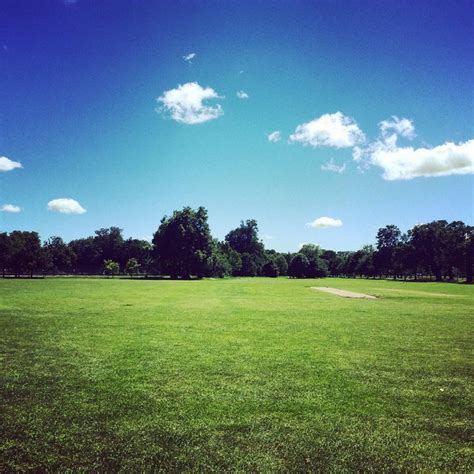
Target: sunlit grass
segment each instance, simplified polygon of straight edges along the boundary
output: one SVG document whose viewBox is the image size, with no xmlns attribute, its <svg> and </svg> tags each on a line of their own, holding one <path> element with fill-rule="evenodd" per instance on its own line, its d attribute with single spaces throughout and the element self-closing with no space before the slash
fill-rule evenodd
<svg viewBox="0 0 474 474">
<path fill-rule="evenodd" d="M 291 470 L 472 470 L 472 369 L 474 289 L 465 285 L 334 279 L 311 281 L 278 278 L 189 281 L 149 281 L 80 279 L 0 280 L 1 374 L 1 463 L 4 470 L 53 470 L 62 469 L 113 470 Z M 379 296 L 377 300 L 352 300 L 311 290 L 310 286 L 330 286 Z"/>
</svg>

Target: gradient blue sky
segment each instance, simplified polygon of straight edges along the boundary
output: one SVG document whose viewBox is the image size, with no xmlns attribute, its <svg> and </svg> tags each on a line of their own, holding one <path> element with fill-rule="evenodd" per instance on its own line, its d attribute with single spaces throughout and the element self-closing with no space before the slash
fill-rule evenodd
<svg viewBox="0 0 474 474">
<path fill-rule="evenodd" d="M 373 241 L 377 228 L 393 222 L 405 230 L 416 224 L 436 219 L 458 220 L 473 224 L 473 174 L 385 181 L 380 166 L 362 167 L 352 159 L 352 148 L 313 147 L 287 141 L 298 125 L 338 111 L 353 119 L 371 143 L 379 137 L 378 123 L 395 115 L 413 120 L 417 137 L 410 141 L 400 139 L 401 146 L 432 148 L 450 141 L 456 144 L 473 139 L 473 3 L 457 1 L 361 1 L 201 1 L 1 0 L 0 5 L 0 155 L 21 163 L 24 168 L 0 173 L 0 205 L 9 203 L 23 208 L 19 213 L 0 212 L 1 230 L 38 230 L 43 239 L 58 234 L 67 240 L 92 234 L 95 229 L 113 225 L 123 227 L 125 236 L 151 237 L 163 215 L 186 205 L 207 207 L 212 233 L 220 239 L 242 219 L 256 218 L 266 247 L 294 251 L 305 241 L 340 250 L 357 248 Z M 157 111 L 156 99 L 165 92 L 189 81 L 213 88 L 222 98 L 208 104 L 221 103 L 223 116 L 200 124 L 186 126 Z M 66 215 L 46 210 L 47 202 L 57 198 L 74 198 L 88 211 L 83 215 Z M 342 227 L 321 229 L 304 226 L 322 215 L 343 220 Z M 325 171 L 320 167 L 330 160 L 347 168 L 341 173 Z M 266 135 L 280 129 L 282 140 L 271 144 Z M 236 95 L 237 90 L 247 91 L 249 98 L 241 101 Z M 189 53 L 197 53 L 191 64 L 182 58 Z"/>
</svg>

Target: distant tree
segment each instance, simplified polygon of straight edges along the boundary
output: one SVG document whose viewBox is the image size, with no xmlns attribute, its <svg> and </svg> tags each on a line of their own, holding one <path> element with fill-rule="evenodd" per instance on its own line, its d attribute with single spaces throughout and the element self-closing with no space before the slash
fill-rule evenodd
<svg viewBox="0 0 474 474">
<path fill-rule="evenodd" d="M 152 248 L 151 243 L 145 240 L 135 239 L 130 238 L 123 241 L 123 244 L 119 246 L 120 252 L 120 256 L 118 262 L 122 267 L 126 267 L 126 262 L 132 258 L 135 258 L 140 265 L 143 266 L 148 258 L 151 256 Z"/>
<path fill-rule="evenodd" d="M 326 262 L 320 258 L 321 251 L 318 245 L 310 244 L 304 244 L 301 248 L 299 253 L 305 255 L 308 261 L 308 265 L 305 272 L 305 276 L 309 278 L 314 278 L 323 277 L 327 276 L 328 270 Z"/>
<path fill-rule="evenodd" d="M 465 239 L 465 266 L 466 284 L 473 284 L 474 248 L 474 226 L 467 226 L 466 230 Z"/>
<path fill-rule="evenodd" d="M 0 270 L 2 273 L 2 277 L 6 277 L 5 276 L 6 271 L 9 266 L 11 257 L 11 251 L 10 238 L 6 232 L 0 232 Z"/>
<path fill-rule="evenodd" d="M 77 273 L 87 274 L 100 273 L 102 268 L 101 251 L 93 237 L 88 237 L 75 240 L 69 242 L 68 246 L 76 256 L 74 268 Z"/>
<path fill-rule="evenodd" d="M 123 259 L 122 253 L 123 249 L 124 241 L 122 234 L 122 229 L 115 227 L 108 228 L 102 228 L 95 231 L 94 241 L 96 248 L 98 251 L 100 260 L 113 260 L 119 262 Z"/>
<path fill-rule="evenodd" d="M 369 277 L 373 277 L 375 274 L 375 270 L 373 262 L 374 248 L 370 245 L 366 245 L 361 249 L 353 253 L 352 257 L 354 261 L 354 272 L 361 277 L 364 276 Z"/>
<path fill-rule="evenodd" d="M 299 253 L 292 258 L 288 270 L 288 276 L 295 278 L 304 278 L 306 275 L 309 266 L 309 262 L 305 254 Z"/>
<path fill-rule="evenodd" d="M 426 270 L 435 276 L 436 281 L 442 281 L 443 270 L 447 270 L 448 243 L 447 234 L 447 221 L 443 220 L 439 220 L 428 223 L 415 226 L 410 233 L 410 241 L 418 257 L 420 262 Z"/>
<path fill-rule="evenodd" d="M 279 275 L 284 276 L 288 275 L 288 264 L 286 259 L 284 255 L 280 254 L 278 254 L 274 257 L 273 261 L 276 265 L 278 269 Z"/>
<path fill-rule="evenodd" d="M 246 276 L 253 277 L 257 276 L 258 271 L 258 267 L 254 255 L 244 252 L 246 253 L 241 254 L 241 260 L 242 262 L 241 269 L 239 273 L 242 276 Z"/>
<path fill-rule="evenodd" d="M 77 258 L 73 250 L 65 243 L 61 237 L 53 236 L 48 239 L 43 246 L 43 250 L 50 255 L 48 256 L 44 256 L 45 260 L 43 262 L 49 262 L 47 265 L 53 273 L 57 273 L 59 272 L 66 273 L 71 271 L 75 263 Z M 43 267 L 47 264 L 43 263 Z"/>
<path fill-rule="evenodd" d="M 119 273 L 120 269 L 120 267 L 118 263 L 110 259 L 106 260 L 104 260 L 104 269 L 105 273 L 112 276 L 112 278 L 113 278 L 115 274 Z"/>
<path fill-rule="evenodd" d="M 41 254 L 41 243 L 37 232 L 19 231 L 12 231 L 9 236 L 11 254 L 10 255 L 10 265 L 13 271 L 14 275 L 18 277 L 22 274 L 28 274 L 32 277 L 35 270 L 39 266 Z"/>
<path fill-rule="evenodd" d="M 279 269 L 277 265 L 274 261 L 269 261 L 263 265 L 262 270 L 262 275 L 268 277 L 278 277 L 279 275 Z"/>
<path fill-rule="evenodd" d="M 252 276 L 256 275 L 260 272 L 261 268 L 265 262 L 265 258 L 264 247 L 258 238 L 258 226 L 256 221 L 252 219 L 250 220 L 242 221 L 239 227 L 231 231 L 226 235 L 225 240 L 233 249 L 241 255 L 242 261 L 242 267 L 239 274 L 243 276 Z M 244 259 L 244 254 L 246 255 Z"/>
<path fill-rule="evenodd" d="M 203 206 L 194 211 L 189 206 L 180 211 L 175 211 L 171 217 L 164 217 L 153 239 L 155 259 L 156 257 L 163 271 L 175 278 L 179 277 L 188 278 L 192 275 L 200 277 L 206 274 L 207 261 L 211 254 L 211 248 L 212 240 L 207 220 L 207 211 Z"/>
<path fill-rule="evenodd" d="M 389 275 L 392 268 L 392 259 L 394 250 L 400 241 L 401 233 L 400 229 L 394 225 L 388 225 L 379 229 L 376 236 L 377 246 L 377 251 L 374 255 L 373 260 L 375 266 L 375 270 L 381 275 Z"/>
<path fill-rule="evenodd" d="M 218 247 L 218 251 L 225 257 L 231 268 L 230 273 L 232 275 L 240 275 L 242 267 L 242 258 L 240 254 L 235 250 L 226 242 L 219 242 Z"/>
<path fill-rule="evenodd" d="M 126 262 L 125 269 L 125 270 L 132 279 L 134 275 L 138 274 L 141 264 L 139 264 L 136 258 L 131 258 Z"/>
<path fill-rule="evenodd" d="M 338 274 L 338 267 L 340 263 L 340 259 L 338 257 L 336 252 L 331 250 L 322 250 L 320 254 L 321 259 L 325 261 L 328 269 L 328 274 L 333 276 L 337 276 Z"/>
</svg>

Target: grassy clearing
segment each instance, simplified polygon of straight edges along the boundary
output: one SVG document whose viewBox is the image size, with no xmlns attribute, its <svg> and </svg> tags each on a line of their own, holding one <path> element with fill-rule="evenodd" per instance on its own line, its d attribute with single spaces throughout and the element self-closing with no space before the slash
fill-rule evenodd
<svg viewBox="0 0 474 474">
<path fill-rule="evenodd" d="M 474 288 L 462 285 L 334 279 L 319 280 L 241 279 L 206 281 L 162 281 L 47 279 L 43 280 L 0 280 L 1 376 L 1 470 L 50 470 L 71 468 L 93 470 L 278 470 L 445 470 L 468 471 L 474 470 L 472 442 L 473 309 Z M 310 286 L 328 286 L 379 296 L 377 300 L 351 300 L 310 290 Z"/>
</svg>

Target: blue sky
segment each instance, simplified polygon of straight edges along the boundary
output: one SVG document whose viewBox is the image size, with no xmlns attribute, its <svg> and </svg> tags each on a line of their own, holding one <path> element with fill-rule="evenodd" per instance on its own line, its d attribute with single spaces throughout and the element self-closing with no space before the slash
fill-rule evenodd
<svg viewBox="0 0 474 474">
<path fill-rule="evenodd" d="M 266 247 L 294 251 L 305 241 L 336 249 L 355 249 L 373 241 L 377 228 L 395 222 L 403 231 L 418 223 L 435 219 L 462 220 L 473 225 L 473 34 L 473 2 L 229 1 L 193 1 L 5 0 L 0 3 L 0 156 L 9 161 L 0 161 L 0 230 L 37 230 L 43 239 L 58 234 L 67 240 L 92 234 L 96 228 L 118 225 L 127 237 L 150 238 L 163 216 L 184 205 L 207 207 L 213 234 L 220 239 L 242 219 L 256 218 Z M 249 98 L 238 98 L 237 92 L 244 91 Z M 191 60 L 182 57 L 194 53 Z"/>
</svg>

